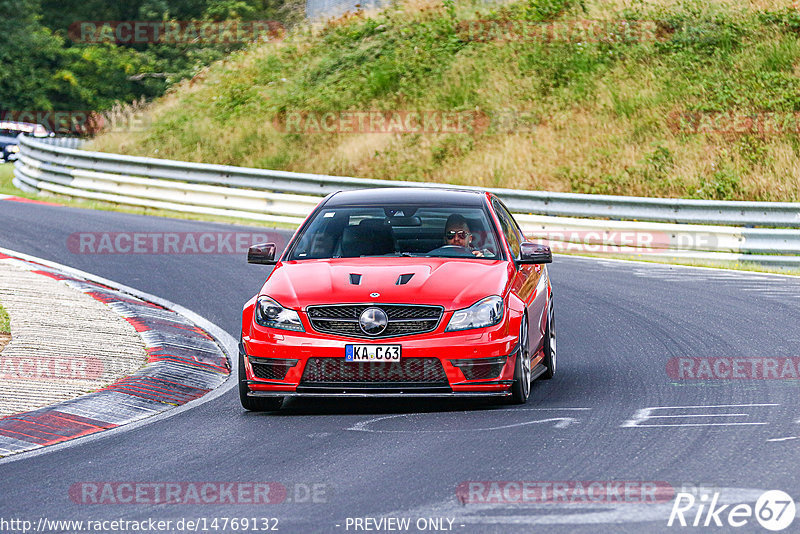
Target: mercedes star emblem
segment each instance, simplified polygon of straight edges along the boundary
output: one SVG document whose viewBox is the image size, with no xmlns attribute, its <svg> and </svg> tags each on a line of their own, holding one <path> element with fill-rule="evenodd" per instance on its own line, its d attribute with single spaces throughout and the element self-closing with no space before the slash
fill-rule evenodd
<svg viewBox="0 0 800 534">
<path fill-rule="evenodd" d="M 361 329 L 365 334 L 374 336 L 383 333 L 388 324 L 388 318 L 386 313 L 381 308 L 371 307 L 363 311 L 359 319 L 359 325 Z"/>
</svg>

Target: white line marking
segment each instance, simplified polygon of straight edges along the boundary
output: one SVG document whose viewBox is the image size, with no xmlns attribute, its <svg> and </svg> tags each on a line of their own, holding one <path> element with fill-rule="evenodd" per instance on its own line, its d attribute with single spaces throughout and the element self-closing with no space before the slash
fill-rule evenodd
<svg viewBox="0 0 800 534">
<path fill-rule="evenodd" d="M 772 438 L 767 440 L 767 442 L 779 442 L 791 440 L 800 439 L 797 437 L 786 437 L 782 438 Z"/>
<path fill-rule="evenodd" d="M 725 426 L 748 425 L 764 425 L 769 423 L 761 422 L 741 422 L 719 423 L 712 423 L 652 424 L 641 424 L 651 419 L 662 418 L 708 417 L 731 417 L 736 416 L 743 417 L 747 417 L 751 414 L 681 414 L 653 415 L 654 410 L 681 409 L 700 409 L 723 408 L 779 406 L 779 404 L 770 404 L 754 403 L 752 404 L 716 405 L 710 405 L 704 406 L 700 405 L 680 406 L 654 407 L 649 407 L 637 410 L 631 419 L 627 420 L 620 425 L 621 428 L 664 427 L 697 426 Z"/>
<path fill-rule="evenodd" d="M 720 417 L 743 416 L 749 416 L 749 414 L 742 414 L 737 413 L 733 414 L 694 414 L 672 415 L 652 415 L 647 418 L 680 418 L 703 417 Z"/>
<path fill-rule="evenodd" d="M 590 503 L 474 503 L 462 504 L 453 498 L 408 509 L 394 510 L 380 517 L 452 517 L 459 523 L 475 527 L 481 525 L 610 525 L 608 531 L 614 531 L 611 525 L 618 527 L 623 523 L 652 523 L 665 524 L 673 505 L 672 499 L 667 502 L 648 503 L 608 502 Z M 732 505 L 742 503 L 755 503 L 765 490 L 752 488 L 729 488 L 715 488 L 720 494 L 718 505 Z M 642 529 L 643 533 L 650 529 Z"/>
<path fill-rule="evenodd" d="M 695 423 L 673 424 L 665 424 L 649 425 L 639 424 L 631 425 L 631 427 L 638 428 L 646 428 L 650 427 L 654 428 L 663 427 L 679 427 L 702 426 L 726 426 L 749 425 L 767 425 L 767 422 L 733 422 L 731 423 Z"/>
<path fill-rule="evenodd" d="M 698 405 L 676 406 L 655 407 L 645 408 L 646 409 L 674 409 L 697 408 L 719 408 L 740 407 L 763 406 L 780 406 L 780 404 L 776 404 L 772 403 L 766 404 L 755 403 L 753 404 L 741 404 L 719 405 Z"/>
<path fill-rule="evenodd" d="M 664 270 L 678 269 L 685 270 L 703 270 L 710 274 L 723 275 L 733 278 L 743 276 L 757 277 L 791 279 L 798 280 L 798 275 L 770 273 L 763 273 L 755 271 L 735 270 L 731 270 L 720 268 L 693 266 L 689 266 L 677 264 L 663 264 L 648 262 L 637 260 L 624 260 L 608 258 L 595 258 L 586 256 L 553 254 L 560 259 L 571 258 L 599 263 L 605 262 L 618 264 L 628 264 L 629 267 L 636 268 L 641 268 L 646 267 L 653 270 L 663 269 Z"/>
<path fill-rule="evenodd" d="M 359 431 L 375 433 L 462 433 L 468 431 L 487 431 L 504 429 L 542 423 L 555 423 L 554 428 L 566 428 L 572 424 L 577 424 L 579 420 L 569 417 L 558 417 L 539 420 L 534 420 L 496 426 L 466 429 L 442 430 L 428 430 L 420 429 L 398 430 L 379 430 L 368 428 L 369 425 L 381 421 L 391 419 L 419 416 L 421 414 L 391 414 L 393 415 L 382 416 L 359 422 L 345 430 L 352 431 Z M 508 411 L 505 413 L 513 413 L 513 411 Z"/>
<path fill-rule="evenodd" d="M 591 410 L 591 408 L 517 408 L 514 412 L 523 412 L 546 411 L 552 411 L 571 410 L 578 411 Z M 510 409 L 505 411 L 511 411 Z"/>
</svg>

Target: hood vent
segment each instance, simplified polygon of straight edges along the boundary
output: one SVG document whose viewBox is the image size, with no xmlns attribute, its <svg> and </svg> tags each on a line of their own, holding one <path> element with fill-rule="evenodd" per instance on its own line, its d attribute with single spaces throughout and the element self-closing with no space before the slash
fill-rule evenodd
<svg viewBox="0 0 800 534">
<path fill-rule="evenodd" d="M 396 285 L 404 285 L 408 283 L 414 275 L 413 273 L 409 274 L 401 274 L 398 278 L 396 282 Z"/>
<path fill-rule="evenodd" d="M 349 274 L 350 282 L 353 285 L 360 285 L 362 276 L 361 274 L 352 273 Z"/>
</svg>

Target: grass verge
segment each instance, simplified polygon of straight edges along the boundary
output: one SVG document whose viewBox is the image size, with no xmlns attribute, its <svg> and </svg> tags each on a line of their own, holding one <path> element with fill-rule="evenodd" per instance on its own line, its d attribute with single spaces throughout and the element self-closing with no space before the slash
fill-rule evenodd
<svg viewBox="0 0 800 534">
<path fill-rule="evenodd" d="M 710 260 L 676 259 L 648 257 L 644 255 L 604 254 L 581 253 L 581 254 L 560 252 L 555 256 L 573 256 L 620 260 L 671 265 L 677 265 L 718 269 L 754 272 L 772 274 L 776 274 L 800 277 L 800 269 L 792 269 L 788 268 L 784 269 L 766 266 L 751 262 L 715 261 Z"/>
<path fill-rule="evenodd" d="M 5 346 L 9 343 L 11 339 L 10 326 L 10 319 L 6 311 L 0 303 L 0 351 L 1 353 Z"/>
<path fill-rule="evenodd" d="M 293 31 L 283 42 L 252 46 L 215 64 L 175 88 L 149 108 L 143 128 L 99 136 L 92 145 L 100 150 L 173 159 L 326 174 L 568 192 L 733 200 L 799 201 L 800 189 L 800 12 L 791 0 L 520 0 L 506 4 L 477 0 L 413 1 L 376 13 L 359 13 Z M 415 132 L 404 122 L 399 129 L 355 125 L 341 114 L 383 111 L 390 121 L 406 112 L 475 113 L 487 119 L 460 129 Z M 588 20 L 596 32 L 584 38 L 578 30 Z"/>
<path fill-rule="evenodd" d="M 8 314 L 0 303 L 0 334 L 10 334 L 10 319 Z"/>
</svg>

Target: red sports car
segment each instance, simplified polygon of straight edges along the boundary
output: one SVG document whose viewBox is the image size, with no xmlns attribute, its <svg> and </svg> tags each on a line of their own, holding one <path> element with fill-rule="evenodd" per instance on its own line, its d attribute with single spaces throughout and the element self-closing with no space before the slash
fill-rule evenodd
<svg viewBox="0 0 800 534">
<path fill-rule="evenodd" d="M 549 247 L 528 242 L 507 208 L 496 196 L 482 192 L 427 188 L 395 188 L 339 192 L 327 196 L 301 225 L 277 261 L 274 244 L 255 245 L 249 250 L 248 262 L 275 265 L 262 288 L 244 307 L 239 359 L 239 388 L 241 404 L 248 410 L 277 410 L 286 397 L 419 397 L 497 396 L 518 404 L 526 402 L 534 378 L 552 379 L 557 366 L 552 287 L 545 264 L 553 261 Z"/>
</svg>

